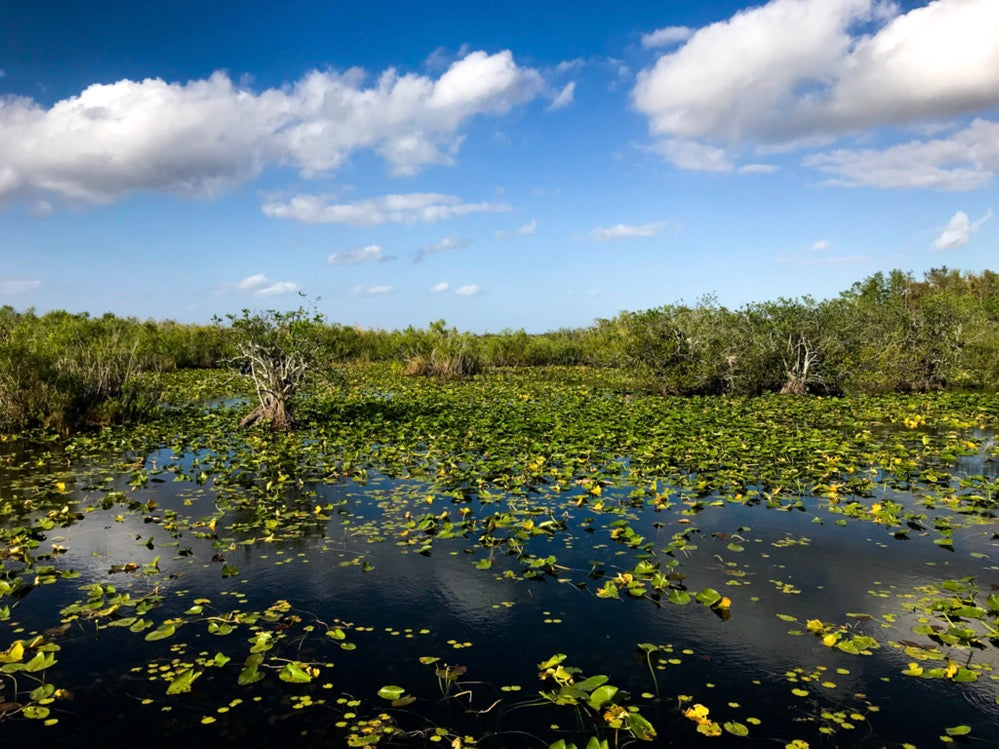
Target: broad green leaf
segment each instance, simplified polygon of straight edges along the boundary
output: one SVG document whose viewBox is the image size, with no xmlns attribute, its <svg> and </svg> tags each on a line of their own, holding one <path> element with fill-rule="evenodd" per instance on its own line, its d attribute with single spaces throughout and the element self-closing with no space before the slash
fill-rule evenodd
<svg viewBox="0 0 999 749">
<path fill-rule="evenodd" d="M 696 600 L 706 606 L 712 606 L 720 601 L 722 597 L 714 588 L 705 588 L 696 594 Z"/>
<path fill-rule="evenodd" d="M 736 736 L 743 737 L 749 735 L 749 728 L 743 724 L 738 722 L 731 721 L 723 723 L 723 728 L 728 732 Z"/>
<path fill-rule="evenodd" d="M 690 603 L 691 597 L 688 592 L 674 588 L 669 591 L 667 598 L 669 603 L 676 605 L 686 605 Z"/>
<path fill-rule="evenodd" d="M 595 709 L 600 709 L 601 706 L 613 699 L 619 690 L 617 687 L 610 685 L 604 685 L 594 690 L 590 695 L 586 704 Z"/>
<path fill-rule="evenodd" d="M 403 696 L 406 690 L 402 687 L 394 685 L 387 685 L 380 688 L 377 693 L 379 697 L 388 700 L 396 700 Z"/>
<path fill-rule="evenodd" d="M 264 678 L 263 674 L 259 672 L 258 668 L 264 657 L 260 654 L 251 654 L 246 660 L 243 668 L 238 677 L 238 684 L 242 686 L 254 683 Z"/>
<path fill-rule="evenodd" d="M 561 653 L 553 656 L 547 660 L 537 665 L 539 670 L 543 671 L 561 663 L 567 658 L 567 655 Z"/>
<path fill-rule="evenodd" d="M 48 717 L 50 713 L 50 709 L 48 707 L 35 705 L 28 705 L 23 708 L 22 713 L 23 716 L 30 719 L 44 719 Z"/>
<path fill-rule="evenodd" d="M 203 673 L 200 671 L 195 671 L 189 668 L 181 672 L 169 685 L 166 692 L 169 695 L 174 695 L 189 692 L 193 683 Z"/>
<path fill-rule="evenodd" d="M 302 664 L 292 663 L 287 663 L 278 674 L 279 678 L 283 681 L 291 683 L 306 683 L 311 682 L 312 677 L 302 666 Z"/>
<path fill-rule="evenodd" d="M 658 736 L 652 724 L 637 712 L 629 712 L 625 717 L 626 726 L 630 729 L 636 738 L 642 741 L 652 741 Z"/>
<path fill-rule="evenodd" d="M 573 685 L 577 688 L 585 692 L 590 692 L 606 683 L 609 679 L 609 677 L 605 675 L 595 675 Z"/>
<path fill-rule="evenodd" d="M 44 670 L 54 665 L 56 659 L 54 653 L 39 651 L 27 662 L 23 666 L 23 670 L 32 673 Z"/>
<path fill-rule="evenodd" d="M 175 626 L 170 623 L 164 623 L 159 627 L 145 635 L 145 641 L 156 641 L 168 638 L 174 635 L 176 631 Z"/>
</svg>

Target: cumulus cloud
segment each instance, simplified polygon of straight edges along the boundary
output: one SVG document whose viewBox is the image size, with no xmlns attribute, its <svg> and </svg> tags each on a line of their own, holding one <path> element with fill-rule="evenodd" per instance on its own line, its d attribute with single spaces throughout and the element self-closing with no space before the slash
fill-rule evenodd
<svg viewBox="0 0 999 749">
<path fill-rule="evenodd" d="M 818 252 L 820 252 L 827 249 L 831 246 L 831 242 L 827 239 L 821 239 L 812 244 L 811 250 Z"/>
<path fill-rule="evenodd" d="M 989 182 L 999 169 L 999 123 L 976 118 L 968 127 L 954 132 L 947 137 L 921 141 L 916 140 L 882 149 L 839 149 L 807 157 L 803 162 L 832 176 L 828 184 L 847 187 L 865 186 L 895 188 L 936 188 L 948 190 L 968 190 L 982 186 Z"/>
<path fill-rule="evenodd" d="M 350 293 L 355 296 L 376 296 L 388 294 L 394 292 L 394 287 L 390 285 L 374 285 L 370 286 L 356 285 L 351 288 Z"/>
<path fill-rule="evenodd" d="M 655 222 L 642 225 L 633 225 L 619 224 L 609 227 L 598 227 L 591 232 L 589 237 L 596 241 L 605 241 L 626 238 L 648 238 L 654 236 L 667 226 L 665 222 Z"/>
<path fill-rule="evenodd" d="M 688 40 L 695 30 L 685 26 L 668 26 L 642 35 L 641 40 L 642 47 L 648 49 L 666 47 L 681 41 Z"/>
<path fill-rule="evenodd" d="M 549 106 L 549 111 L 555 111 L 563 108 L 571 104 L 574 98 L 575 82 L 568 82 L 562 89 Z"/>
<path fill-rule="evenodd" d="M 469 284 L 467 285 L 463 285 L 456 289 L 455 294 L 461 296 L 478 296 L 481 292 L 480 286 L 476 284 Z"/>
<path fill-rule="evenodd" d="M 390 222 L 410 224 L 421 222 L 427 223 L 482 212 L 501 212 L 511 209 L 507 204 L 487 202 L 463 203 L 458 196 L 435 193 L 410 193 L 406 194 L 392 194 L 351 203 L 331 203 L 328 198 L 320 195 L 298 195 L 285 202 L 269 202 L 262 206 L 263 213 L 269 217 L 293 219 L 303 223 L 341 223 L 356 226 L 371 226 Z"/>
<path fill-rule="evenodd" d="M 952 217 L 947 225 L 934 242 L 934 248 L 940 250 L 953 250 L 967 245 L 973 235 L 977 233 L 984 224 L 992 218 L 993 214 L 991 210 L 975 222 L 971 222 L 968 215 L 963 211 L 958 210 Z"/>
<path fill-rule="evenodd" d="M 581 58 L 573 58 L 575 59 L 560 61 L 555 67 L 555 72 L 559 74 L 563 74 L 567 72 L 580 69 L 585 66 L 585 61 Z"/>
<path fill-rule="evenodd" d="M 461 141 L 460 130 L 473 116 L 502 113 L 539 95 L 546 88 L 539 71 L 518 66 L 509 50 L 490 55 L 477 50 L 454 62 L 438 78 L 387 70 L 372 81 L 357 67 L 344 72 L 312 71 L 291 85 L 254 92 L 218 72 L 205 79 L 173 84 L 156 78 L 94 85 L 47 108 L 27 97 L 4 97 L 0 106 L 0 200 L 43 194 L 80 202 L 109 202 L 133 191 L 148 190 L 210 196 L 258 174 L 268 164 L 288 164 L 307 177 L 335 171 L 356 149 L 371 149 L 383 156 L 393 174 L 413 174 L 429 164 L 450 164 Z"/>
<path fill-rule="evenodd" d="M 994 0 L 939 0 L 903 13 L 896 4 L 882 0 L 774 0 L 737 13 L 729 19 L 696 30 L 682 46 L 659 57 L 653 66 L 640 72 L 632 94 L 635 107 L 648 116 L 652 134 L 668 139 L 704 141 L 729 148 L 746 145 L 789 148 L 826 141 L 881 125 L 900 125 L 975 113 L 999 104 L 999 14 Z"/>
<path fill-rule="evenodd" d="M 512 232 L 504 230 L 499 230 L 495 232 L 496 239 L 504 239 L 513 236 L 527 236 L 535 234 L 538 223 L 536 219 L 533 219 Z"/>
<path fill-rule="evenodd" d="M 666 139 L 654 145 L 653 150 L 663 156 L 667 161 L 680 168 L 695 171 L 730 172 L 735 168 L 724 149 L 691 140 L 679 139 Z"/>
<path fill-rule="evenodd" d="M 363 247 L 363 248 L 337 252 L 330 254 L 327 259 L 328 264 L 339 265 L 357 264 L 369 261 L 380 261 L 386 258 L 382 248 L 375 244 L 371 244 Z"/>
<path fill-rule="evenodd" d="M 268 297 L 282 295 L 297 292 L 301 286 L 297 283 L 291 282 L 277 282 L 254 290 L 253 295 L 256 297 Z"/>
<path fill-rule="evenodd" d="M 240 290 L 252 290 L 264 286 L 268 280 L 267 276 L 263 274 L 256 274 L 240 280 L 236 285 Z"/>
<path fill-rule="evenodd" d="M 418 262 L 422 261 L 426 255 L 466 248 L 471 244 L 472 240 L 455 236 L 448 236 L 436 242 L 421 247 L 416 251 L 413 261 Z"/>
<path fill-rule="evenodd" d="M 41 287 L 43 282 L 36 280 L 23 280 L 10 279 L 6 280 L 0 280 L 0 294 L 5 295 L 15 295 L 22 294 Z"/>
<path fill-rule="evenodd" d="M 224 293 L 233 291 L 250 293 L 255 297 L 264 298 L 298 292 L 301 287 L 298 283 L 287 281 L 273 282 L 264 274 L 254 274 L 234 283 L 221 284 L 216 293 Z"/>
<path fill-rule="evenodd" d="M 431 287 L 431 292 L 436 293 L 442 293 L 448 290 L 449 286 L 448 282 L 441 282 Z"/>
</svg>

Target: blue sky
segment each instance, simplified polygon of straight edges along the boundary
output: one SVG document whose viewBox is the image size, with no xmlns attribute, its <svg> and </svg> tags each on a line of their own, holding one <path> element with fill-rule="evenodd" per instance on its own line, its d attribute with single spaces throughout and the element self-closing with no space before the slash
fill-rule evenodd
<svg viewBox="0 0 999 749">
<path fill-rule="evenodd" d="M 772 0 L 768 2 L 501 3 L 301 2 L 277 3 L 101 2 L 7 3 L 0 27 L 0 304 L 197 322 L 248 308 L 295 308 L 306 293 L 332 321 L 392 329 L 440 319 L 474 332 L 522 327 L 532 332 L 587 325 L 595 319 L 713 294 L 726 306 L 804 294 L 828 298 L 877 271 L 899 268 L 917 273 L 942 265 L 967 270 L 998 269 L 999 5 L 995 0 Z"/>
</svg>

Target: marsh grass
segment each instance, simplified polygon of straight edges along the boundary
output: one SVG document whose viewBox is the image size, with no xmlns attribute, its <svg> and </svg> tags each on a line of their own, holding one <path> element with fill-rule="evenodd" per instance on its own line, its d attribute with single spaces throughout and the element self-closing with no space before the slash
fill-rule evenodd
<svg viewBox="0 0 999 749">
<path fill-rule="evenodd" d="M 460 333 L 455 328 L 447 329 L 442 320 L 431 324 L 426 341 L 420 350 L 407 357 L 404 373 L 408 376 L 432 376 L 442 380 L 452 380 L 470 377 L 483 372 L 483 358 L 476 340 L 472 335 Z"/>
</svg>

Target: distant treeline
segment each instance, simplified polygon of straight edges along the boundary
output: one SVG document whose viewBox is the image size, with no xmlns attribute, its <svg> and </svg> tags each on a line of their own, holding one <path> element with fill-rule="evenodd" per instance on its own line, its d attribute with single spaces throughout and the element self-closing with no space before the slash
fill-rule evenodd
<svg viewBox="0 0 999 749">
<path fill-rule="evenodd" d="M 457 377 L 474 374 L 485 368 L 566 365 L 625 368 L 634 373 L 637 386 L 671 394 L 759 394 L 767 392 L 840 394 L 950 389 L 999 390 L 999 273 L 970 273 L 942 268 L 929 271 L 921 281 L 902 271 L 874 274 L 833 299 L 785 298 L 728 309 L 709 296 L 692 305 L 674 304 L 639 312 L 624 312 L 586 327 L 532 335 L 520 330 L 480 335 L 460 332 L 438 320 L 425 329 L 369 330 L 329 323 L 315 324 L 310 332 L 327 362 L 393 361 L 409 374 Z M 228 324 L 191 325 L 82 314 L 18 312 L 9 306 L 0 308 L 0 427 L 8 429 L 39 425 L 65 429 L 79 423 L 121 420 L 141 411 L 154 396 L 136 375 L 144 372 L 224 366 L 235 355 L 231 328 Z"/>
</svg>

